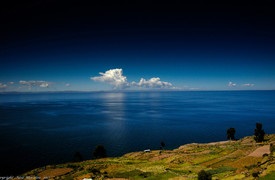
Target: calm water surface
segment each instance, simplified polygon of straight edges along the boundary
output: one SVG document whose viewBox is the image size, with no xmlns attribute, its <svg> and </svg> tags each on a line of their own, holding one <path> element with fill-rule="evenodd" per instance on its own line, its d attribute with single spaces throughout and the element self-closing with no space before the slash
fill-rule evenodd
<svg viewBox="0 0 275 180">
<path fill-rule="evenodd" d="M 36 167 L 52 164 L 72 161 L 74 152 L 79 151 L 85 159 L 91 159 L 94 148 L 100 144 L 105 146 L 108 156 L 119 156 L 131 151 L 139 151 L 145 149 L 158 149 L 161 141 L 165 142 L 167 149 L 173 149 L 185 143 L 218 141 L 226 139 L 226 130 L 231 127 L 235 128 L 237 138 L 253 134 L 256 122 L 261 122 L 266 133 L 275 133 L 275 91 L 214 91 L 210 92 L 120 92 L 66 93 L 6 94 L 0 94 L 0 164 L 0 175 L 15 175 Z"/>
</svg>

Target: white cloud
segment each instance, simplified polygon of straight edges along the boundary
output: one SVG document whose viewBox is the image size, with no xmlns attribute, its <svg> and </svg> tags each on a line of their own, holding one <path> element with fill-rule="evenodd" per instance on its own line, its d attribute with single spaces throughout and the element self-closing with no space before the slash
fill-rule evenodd
<svg viewBox="0 0 275 180">
<path fill-rule="evenodd" d="M 37 87 L 47 88 L 49 87 L 51 83 L 46 81 L 26 81 L 22 80 L 18 82 L 20 83 L 19 84 L 23 85 L 28 86 L 31 88 L 31 87 L 35 87 L 39 86 Z"/>
<path fill-rule="evenodd" d="M 139 82 L 132 81 L 134 82 L 130 83 L 127 81 L 127 77 L 123 75 L 123 70 L 121 69 L 110 69 L 104 73 L 100 72 L 100 76 L 92 77 L 89 79 L 100 82 L 104 82 L 110 84 L 116 89 L 124 89 L 130 87 L 135 87 L 154 88 L 170 88 L 174 89 L 173 85 L 171 83 L 167 82 L 161 81 L 159 77 L 154 77 L 147 80 L 143 78 L 141 78 Z"/>
<path fill-rule="evenodd" d="M 230 82 L 228 84 L 229 87 L 236 87 L 238 85 L 236 83 Z"/>
<path fill-rule="evenodd" d="M 70 87 L 72 85 L 68 83 L 65 84 L 66 87 Z"/>
<path fill-rule="evenodd" d="M 0 89 L 4 89 L 7 88 L 7 85 L 2 83 L 0 83 Z"/>
<path fill-rule="evenodd" d="M 15 83 L 13 82 L 9 82 L 10 85 L 13 85 Z"/>
<path fill-rule="evenodd" d="M 19 84 L 24 85 L 32 86 L 35 85 L 35 81 L 27 81 L 21 80 L 20 79 Z"/>
<path fill-rule="evenodd" d="M 143 78 L 142 77 L 138 83 L 134 82 L 132 82 L 132 85 L 140 87 L 151 88 L 171 88 L 174 86 L 171 83 L 167 82 L 161 81 L 159 77 L 154 77 L 147 80 Z"/>
<path fill-rule="evenodd" d="M 255 84 L 247 83 L 245 84 L 241 85 L 243 86 L 248 87 L 253 87 L 254 85 Z"/>
<path fill-rule="evenodd" d="M 129 82 L 128 84 L 127 79 L 124 75 L 123 77 L 123 70 L 121 69 L 110 69 L 104 73 L 100 72 L 100 76 L 92 77 L 89 79 L 100 82 L 104 82 L 110 84 L 116 89 L 124 89 L 128 87 L 129 87 Z"/>
<path fill-rule="evenodd" d="M 255 84 L 249 83 L 242 84 L 238 85 L 236 83 L 230 82 L 228 83 L 228 87 L 251 87 L 255 86 Z"/>
<path fill-rule="evenodd" d="M 49 87 L 50 84 L 47 82 L 40 82 L 40 85 L 38 86 L 45 88 Z"/>
</svg>

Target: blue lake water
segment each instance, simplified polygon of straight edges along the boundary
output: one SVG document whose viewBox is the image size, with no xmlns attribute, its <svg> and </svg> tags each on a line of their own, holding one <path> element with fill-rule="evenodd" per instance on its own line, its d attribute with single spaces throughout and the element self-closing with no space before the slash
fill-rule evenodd
<svg viewBox="0 0 275 180">
<path fill-rule="evenodd" d="M 261 122 L 266 133 L 275 133 L 275 91 L 207 91 L 179 92 L 103 92 L 81 93 L 50 93 L 0 94 L 0 169 L 0 175 L 14 175 L 41 166 L 72 161 L 74 153 L 78 151 L 83 155 L 84 159 L 91 159 L 93 150 L 100 144 L 106 148 L 108 156 L 119 156 L 132 151 L 138 151 L 146 149 L 159 149 L 161 140 L 165 142 L 167 150 L 176 148 L 183 144 L 195 142 L 206 142 L 226 140 L 226 130 L 231 127 L 236 128 L 236 137 L 241 138 L 248 135 L 253 135 L 256 122 Z"/>
</svg>

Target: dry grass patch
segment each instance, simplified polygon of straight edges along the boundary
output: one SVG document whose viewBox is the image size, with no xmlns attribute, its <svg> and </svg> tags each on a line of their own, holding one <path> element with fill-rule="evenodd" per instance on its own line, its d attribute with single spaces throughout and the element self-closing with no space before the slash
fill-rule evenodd
<svg viewBox="0 0 275 180">
<path fill-rule="evenodd" d="M 262 158 L 258 157 L 255 157 L 247 156 L 231 163 L 229 163 L 230 165 L 231 166 L 235 168 L 241 169 L 242 170 L 246 168 L 251 168 L 249 167 L 256 166 L 260 161 L 261 163 Z"/>
<path fill-rule="evenodd" d="M 223 165 L 227 166 L 241 157 L 244 157 L 245 155 L 244 151 L 240 150 L 235 150 L 237 151 L 234 151 L 230 153 L 228 152 L 220 154 L 220 157 L 214 159 L 207 162 L 202 163 L 202 165 L 206 166 L 207 167 L 211 166 L 214 167 L 219 167 Z"/>
<path fill-rule="evenodd" d="M 49 169 L 45 170 L 38 174 L 38 175 L 40 178 L 51 177 L 61 176 L 67 174 L 72 171 L 74 170 L 70 168 L 57 168 L 55 169 Z"/>
</svg>

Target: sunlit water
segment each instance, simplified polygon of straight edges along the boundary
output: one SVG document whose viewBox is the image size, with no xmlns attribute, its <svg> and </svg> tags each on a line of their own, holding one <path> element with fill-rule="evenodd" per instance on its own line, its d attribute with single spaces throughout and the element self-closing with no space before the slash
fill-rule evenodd
<svg viewBox="0 0 275 180">
<path fill-rule="evenodd" d="M 236 137 L 239 138 L 253 134 L 256 122 L 261 122 L 266 133 L 275 133 L 275 91 L 213 91 L 211 92 L 121 92 L 65 93 L 6 94 L 0 94 L 0 160 L 0 175 L 8 175 L 21 173 L 30 169 L 50 164 L 72 161 L 74 153 L 78 151 L 83 155 L 84 159 L 91 159 L 93 150 L 97 145 L 102 144 L 106 148 L 108 156 L 119 156 L 128 152 L 149 149 L 159 149 L 161 140 L 165 142 L 167 149 L 172 149 L 184 144 L 194 142 L 205 142 L 226 140 L 226 130 L 231 127 L 236 128 Z"/>
</svg>

